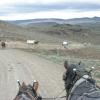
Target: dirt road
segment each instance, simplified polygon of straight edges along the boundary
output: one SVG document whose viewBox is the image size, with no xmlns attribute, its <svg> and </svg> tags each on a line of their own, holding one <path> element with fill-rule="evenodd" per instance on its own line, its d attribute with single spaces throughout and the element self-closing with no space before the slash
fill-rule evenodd
<svg viewBox="0 0 100 100">
<path fill-rule="evenodd" d="M 32 80 L 37 79 L 35 80 L 39 80 L 40 85 L 39 89 L 39 93 L 44 97 L 54 97 L 58 95 L 64 88 L 63 82 L 62 79 L 62 75 L 64 71 L 63 65 L 58 65 L 54 63 L 39 57 L 34 54 L 33 54 L 26 52 L 18 50 L 12 49 L 3 49 L 5 50 L 0 49 L 0 100 L 13 100 L 13 99 L 17 93 L 18 89 L 18 85 L 16 81 L 17 80 L 19 79 L 21 82 L 24 81 L 28 84 L 28 83 L 32 83 Z"/>
</svg>

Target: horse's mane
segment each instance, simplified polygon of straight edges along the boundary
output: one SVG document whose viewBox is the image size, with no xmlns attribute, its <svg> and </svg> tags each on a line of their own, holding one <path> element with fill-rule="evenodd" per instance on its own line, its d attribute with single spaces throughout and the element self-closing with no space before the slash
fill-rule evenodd
<svg viewBox="0 0 100 100">
<path fill-rule="evenodd" d="M 26 85 L 24 81 L 22 84 L 22 85 L 19 86 L 19 90 L 14 100 L 36 100 L 35 97 L 35 96 L 32 90 L 32 86 L 30 85 Z"/>
</svg>

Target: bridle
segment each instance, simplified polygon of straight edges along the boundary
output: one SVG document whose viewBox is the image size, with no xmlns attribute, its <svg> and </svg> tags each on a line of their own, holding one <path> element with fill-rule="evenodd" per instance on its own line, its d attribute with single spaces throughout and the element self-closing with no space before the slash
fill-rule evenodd
<svg viewBox="0 0 100 100">
<path fill-rule="evenodd" d="M 47 99 L 54 100 L 59 99 L 66 98 L 66 96 L 60 96 L 65 90 L 64 88 L 58 95 L 52 98 L 46 97 L 48 98 L 41 98 L 44 99 L 49 100 Z"/>
</svg>

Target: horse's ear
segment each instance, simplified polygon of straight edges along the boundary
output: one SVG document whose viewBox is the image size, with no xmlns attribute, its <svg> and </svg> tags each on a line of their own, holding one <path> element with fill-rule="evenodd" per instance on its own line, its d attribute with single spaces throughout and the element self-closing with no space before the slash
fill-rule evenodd
<svg viewBox="0 0 100 100">
<path fill-rule="evenodd" d="M 68 61 L 65 61 L 64 64 L 65 69 L 67 69 L 69 65 L 68 66 Z"/>
</svg>

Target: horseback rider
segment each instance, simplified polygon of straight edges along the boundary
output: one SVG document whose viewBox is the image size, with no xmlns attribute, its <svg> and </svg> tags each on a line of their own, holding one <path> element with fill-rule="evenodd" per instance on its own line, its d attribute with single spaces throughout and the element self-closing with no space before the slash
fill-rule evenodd
<svg viewBox="0 0 100 100">
<path fill-rule="evenodd" d="M 37 99 L 38 100 L 42 100 L 42 98 L 37 92 L 39 86 L 39 82 L 36 80 L 34 80 L 33 83 L 32 90 L 34 95 Z"/>
</svg>

